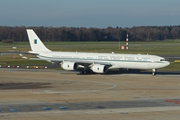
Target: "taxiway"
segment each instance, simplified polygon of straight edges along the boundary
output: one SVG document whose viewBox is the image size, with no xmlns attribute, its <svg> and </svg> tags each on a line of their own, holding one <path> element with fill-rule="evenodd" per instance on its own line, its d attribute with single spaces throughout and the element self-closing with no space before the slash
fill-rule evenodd
<svg viewBox="0 0 180 120">
<path fill-rule="evenodd" d="M 21 120 L 25 119 L 30 120 L 30 119 L 37 120 L 41 119 L 45 120 L 52 119 L 60 119 L 64 120 L 73 119 L 85 119 L 89 120 L 94 119 L 110 119 L 114 120 L 125 119 L 150 119 L 180 119 L 180 83 L 179 74 L 162 74 L 155 76 L 151 76 L 151 74 L 142 73 L 138 74 L 100 74 L 80 75 L 79 73 L 60 70 L 38 69 L 13 69 L 1 68 L 0 71 L 0 119 L 6 119 Z"/>
</svg>

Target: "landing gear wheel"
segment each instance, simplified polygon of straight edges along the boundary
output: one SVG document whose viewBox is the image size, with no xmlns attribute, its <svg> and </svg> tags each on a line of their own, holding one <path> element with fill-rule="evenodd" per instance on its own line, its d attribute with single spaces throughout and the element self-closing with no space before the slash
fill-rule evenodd
<svg viewBox="0 0 180 120">
<path fill-rule="evenodd" d="M 92 74 L 94 72 L 91 70 L 83 70 L 78 73 L 82 74 Z"/>
<path fill-rule="evenodd" d="M 156 74 L 156 69 L 153 69 L 152 71 L 152 75 L 155 76 Z"/>
<path fill-rule="evenodd" d="M 79 71 L 80 74 L 84 74 L 84 71 Z"/>
<path fill-rule="evenodd" d="M 84 74 L 88 73 L 84 70 L 83 70 L 78 73 L 82 74 Z"/>
</svg>

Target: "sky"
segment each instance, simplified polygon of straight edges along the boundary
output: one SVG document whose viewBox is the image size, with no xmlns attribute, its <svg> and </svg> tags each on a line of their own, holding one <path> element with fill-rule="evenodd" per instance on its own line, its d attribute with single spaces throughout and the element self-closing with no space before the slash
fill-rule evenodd
<svg viewBox="0 0 180 120">
<path fill-rule="evenodd" d="M 117 27 L 128 27 L 130 28 L 136 26 L 163 26 L 180 25 L 180 0 L 0 0 L 0 26 L 29 26 L 62 27 L 62 26 L 69 27 L 86 27 L 88 28 L 93 27 L 98 28 Z"/>
</svg>

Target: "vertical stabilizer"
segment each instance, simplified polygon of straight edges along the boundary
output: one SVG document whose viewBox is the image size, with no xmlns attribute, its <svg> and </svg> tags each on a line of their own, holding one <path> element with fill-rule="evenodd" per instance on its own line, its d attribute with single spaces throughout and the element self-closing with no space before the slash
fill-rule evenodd
<svg viewBox="0 0 180 120">
<path fill-rule="evenodd" d="M 49 49 L 45 47 L 45 46 L 36 34 L 32 29 L 27 29 L 27 32 L 30 44 L 32 52 L 33 51 L 51 51 Z"/>
</svg>

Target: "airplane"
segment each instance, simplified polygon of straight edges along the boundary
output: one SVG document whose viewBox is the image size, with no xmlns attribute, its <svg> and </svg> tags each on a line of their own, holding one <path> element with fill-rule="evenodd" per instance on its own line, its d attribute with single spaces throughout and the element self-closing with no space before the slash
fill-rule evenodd
<svg viewBox="0 0 180 120">
<path fill-rule="evenodd" d="M 152 55 L 132 54 L 125 54 L 105 53 L 96 53 L 76 52 L 57 52 L 49 50 L 43 43 L 32 29 L 26 29 L 27 33 L 30 44 L 30 46 L 32 51 L 27 52 L 34 55 L 38 57 L 36 58 L 30 58 L 30 60 L 44 60 L 49 62 L 58 64 L 65 70 L 77 70 L 79 66 L 80 67 L 84 68 L 79 72 L 82 73 L 86 73 L 89 71 L 96 73 L 105 73 L 110 69 L 142 69 L 146 70 L 148 69 L 152 69 L 152 75 L 156 75 L 156 70 L 167 66 L 170 64 L 164 57 L 161 57 L 156 55 Z"/>
</svg>

